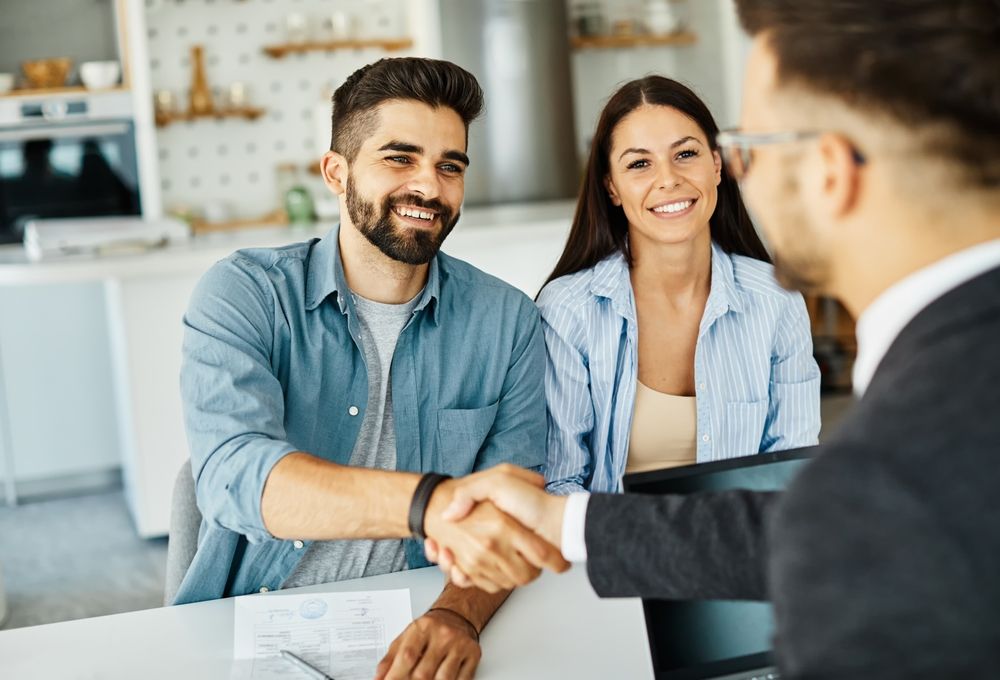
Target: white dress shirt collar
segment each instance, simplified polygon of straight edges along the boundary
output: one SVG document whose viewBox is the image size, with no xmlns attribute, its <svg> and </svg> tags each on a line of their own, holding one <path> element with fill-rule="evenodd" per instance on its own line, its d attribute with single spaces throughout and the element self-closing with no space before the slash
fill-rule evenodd
<svg viewBox="0 0 1000 680">
<path fill-rule="evenodd" d="M 858 398 L 866 391 L 879 365 L 892 344 L 908 323 L 935 300 L 979 275 L 1000 266 L 1000 239 L 995 239 L 948 256 L 902 279 L 884 291 L 862 314 L 858 320 L 856 330 L 858 351 L 853 370 L 853 388 Z"/>
</svg>

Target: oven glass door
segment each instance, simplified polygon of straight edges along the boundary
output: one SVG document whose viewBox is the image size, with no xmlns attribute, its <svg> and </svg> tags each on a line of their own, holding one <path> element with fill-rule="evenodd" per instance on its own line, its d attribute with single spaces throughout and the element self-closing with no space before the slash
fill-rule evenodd
<svg viewBox="0 0 1000 680">
<path fill-rule="evenodd" d="M 71 125 L 41 125 L 28 128 L 0 128 L 0 244 L 22 241 L 25 222 L 37 218 L 86 217 L 141 214 L 133 127 L 130 121 L 78 122 Z"/>
</svg>

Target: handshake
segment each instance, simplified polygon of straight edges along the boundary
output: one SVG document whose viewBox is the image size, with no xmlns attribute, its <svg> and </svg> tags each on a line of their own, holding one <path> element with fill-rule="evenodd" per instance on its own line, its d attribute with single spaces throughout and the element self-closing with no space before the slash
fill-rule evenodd
<svg viewBox="0 0 1000 680">
<path fill-rule="evenodd" d="M 510 464 L 502 464 L 488 470 L 459 479 L 443 481 L 433 492 L 424 518 L 425 548 L 428 559 L 437 563 L 455 585 L 466 587 L 475 587 L 493 593 L 527 584 L 539 576 L 543 568 L 562 573 L 570 567 L 560 552 L 562 527 L 566 498 L 545 493 L 543 476 Z"/>
</svg>

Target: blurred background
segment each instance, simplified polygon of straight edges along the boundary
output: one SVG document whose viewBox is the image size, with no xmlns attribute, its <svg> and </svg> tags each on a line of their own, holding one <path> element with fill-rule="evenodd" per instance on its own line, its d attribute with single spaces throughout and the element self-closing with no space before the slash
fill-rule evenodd
<svg viewBox="0 0 1000 680">
<path fill-rule="evenodd" d="M 164 552 L 174 474 L 187 457 L 178 390 L 180 318 L 192 288 L 204 269 L 239 247 L 276 245 L 323 235 L 338 219 L 338 205 L 318 178 L 317 161 L 329 145 L 330 96 L 348 75 L 361 66 L 386 56 L 426 56 L 453 60 L 478 76 L 487 96 L 486 114 L 471 131 L 465 215 L 444 249 L 535 295 L 560 253 L 593 129 L 603 104 L 619 83 L 654 72 L 684 81 L 705 99 L 722 129 L 737 124 L 743 63 L 749 43 L 739 28 L 729 0 L 3 0 L 0 40 L 0 470 L 6 506 L 0 509 L 0 620 L 13 627 L 156 606 L 162 601 Z M 824 384 L 824 429 L 848 406 L 854 344 L 851 319 L 831 300 L 811 299 L 809 305 Z"/>
</svg>

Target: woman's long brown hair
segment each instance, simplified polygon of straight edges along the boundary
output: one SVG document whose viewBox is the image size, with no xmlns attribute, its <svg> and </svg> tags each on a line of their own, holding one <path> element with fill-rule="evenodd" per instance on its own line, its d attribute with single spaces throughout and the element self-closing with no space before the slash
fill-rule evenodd
<svg viewBox="0 0 1000 680">
<path fill-rule="evenodd" d="M 615 251 L 621 252 L 631 266 L 631 257 L 628 244 L 628 223 L 622 208 L 611 204 L 604 182 L 610 171 L 609 155 L 613 132 L 623 118 L 644 104 L 669 106 L 688 116 L 699 125 L 713 151 L 718 151 L 716 136 L 719 130 L 708 108 L 694 92 L 682 84 L 666 77 L 652 75 L 627 83 L 614 93 L 602 111 L 593 140 L 571 230 L 564 250 L 555 268 L 548 278 L 546 284 L 559 277 L 590 268 Z M 728 173 L 723 163 L 716 207 L 710 219 L 711 237 L 725 252 L 747 256 L 766 262 L 771 261 L 753 225 L 742 199 L 738 184 Z"/>
</svg>

